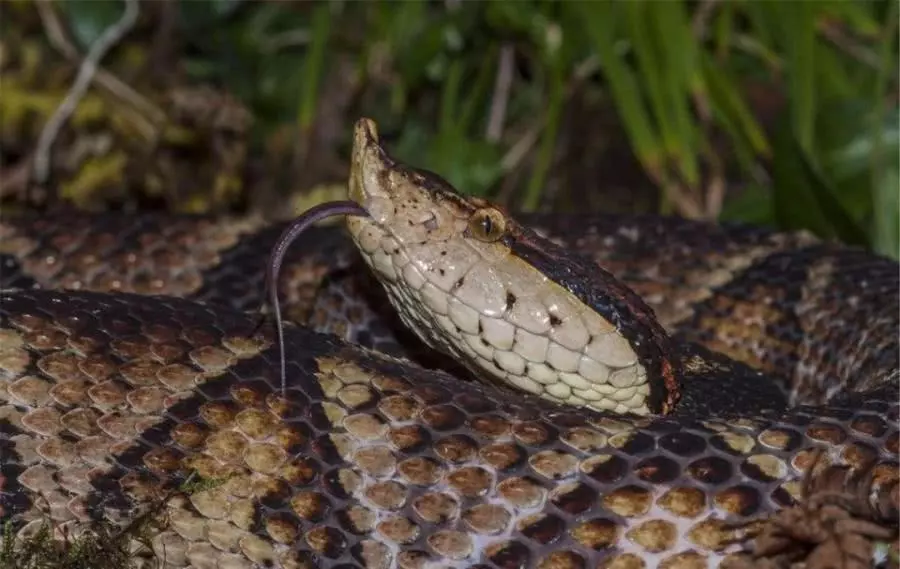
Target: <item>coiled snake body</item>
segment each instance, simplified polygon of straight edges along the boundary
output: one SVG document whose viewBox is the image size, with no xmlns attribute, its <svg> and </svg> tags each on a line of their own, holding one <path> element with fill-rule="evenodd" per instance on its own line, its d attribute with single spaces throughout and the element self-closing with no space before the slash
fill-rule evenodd
<svg viewBox="0 0 900 569">
<path fill-rule="evenodd" d="M 282 393 L 271 329 L 254 334 L 253 309 L 262 296 L 265 258 L 279 230 L 254 221 L 155 216 L 81 216 L 5 219 L 0 223 L 3 289 L 0 310 L 0 514 L 25 536 L 46 519 L 77 532 L 99 519 L 125 526 L 147 511 L 165 520 L 142 555 L 168 567 L 668 567 L 737 566 L 748 559 L 737 542 L 754 526 L 733 526 L 802 501 L 802 480 L 823 448 L 825 462 L 871 472 L 866 504 L 883 519 L 896 518 L 898 465 L 898 266 L 851 248 L 745 227 L 724 228 L 672 219 L 552 216 L 523 218 L 537 233 L 520 226 L 486 203 L 458 198 L 442 181 L 395 164 L 380 150 L 372 124 L 362 121 L 357 131 L 350 193 L 372 216 L 348 220 L 354 244 L 337 228 L 310 229 L 286 260 L 279 287 L 292 319 L 344 336 L 351 344 L 297 325 L 285 329 L 288 386 Z M 365 348 L 414 357 L 422 354 L 393 329 L 383 291 L 366 278 L 354 242 L 400 309 L 400 319 L 487 383 L 461 379 Z M 570 251 L 588 254 L 644 299 L 605 273 L 599 277 Z M 178 485 L 196 476 L 214 483 L 189 493 Z M 420 261 L 434 274 L 403 272 Z M 472 249 L 478 256 L 442 262 Z"/>
</svg>

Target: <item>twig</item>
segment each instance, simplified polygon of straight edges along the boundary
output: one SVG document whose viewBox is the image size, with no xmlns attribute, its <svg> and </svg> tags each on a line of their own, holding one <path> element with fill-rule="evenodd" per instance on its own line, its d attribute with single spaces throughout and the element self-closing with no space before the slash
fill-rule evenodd
<svg viewBox="0 0 900 569">
<path fill-rule="evenodd" d="M 599 58 L 596 54 L 592 54 L 576 65 L 573 74 L 573 80 L 567 86 L 566 91 L 566 95 L 569 96 L 579 84 L 600 69 L 600 62 Z"/>
<path fill-rule="evenodd" d="M 502 171 L 507 172 L 514 169 L 520 162 L 537 141 L 547 118 L 543 115 L 531 125 L 525 133 L 506 153 L 502 158 L 500 162 Z"/>
<path fill-rule="evenodd" d="M 500 162 L 502 172 L 507 173 L 515 169 L 527 155 L 536 143 L 547 120 L 547 113 L 543 112 L 529 127 L 513 146 L 505 153 Z M 593 54 L 576 65 L 573 71 L 572 76 L 565 86 L 563 93 L 563 98 L 568 99 L 579 85 L 599 69 L 599 58 Z M 504 203 L 508 201 L 514 189 L 512 185 L 504 185 L 499 192 L 498 201 Z"/>
<path fill-rule="evenodd" d="M 721 162 L 713 151 L 707 153 L 711 173 L 709 182 L 702 197 L 702 217 L 711 220 L 718 218 L 722 208 L 726 186 L 722 170 Z M 710 21 L 720 0 L 704 0 L 699 6 L 694 15 L 691 25 L 692 33 L 701 44 L 707 36 Z M 691 89 L 690 96 L 704 131 L 708 137 L 713 130 L 713 122 L 712 107 L 703 89 Z"/>
<path fill-rule="evenodd" d="M 818 32 L 836 47 L 844 52 L 852 58 L 877 71 L 881 71 L 882 66 L 877 54 L 869 50 L 862 44 L 858 43 L 851 37 L 846 34 L 840 27 L 827 22 L 822 22 L 817 26 Z"/>
<path fill-rule="evenodd" d="M 63 101 L 42 129 L 35 152 L 34 171 L 36 184 L 44 184 L 48 178 L 51 147 L 63 125 L 69 118 L 89 87 L 98 67 L 99 62 L 112 47 L 135 25 L 139 12 L 138 0 L 124 0 L 125 8 L 119 21 L 108 27 L 92 45 L 80 67 L 74 83 Z"/>
<path fill-rule="evenodd" d="M 710 163 L 711 174 L 706 193 L 705 208 L 705 213 L 706 219 L 712 220 L 716 220 L 721 213 L 726 191 L 726 186 L 721 161 L 714 152 L 709 152 L 708 159 Z"/>
<path fill-rule="evenodd" d="M 546 113 L 542 113 L 538 119 L 531 125 L 525 133 L 506 153 L 501 160 L 501 168 L 505 173 L 516 167 L 536 142 L 547 119 Z M 565 99 L 569 98 L 579 84 L 599 69 L 599 58 L 592 55 L 577 64 L 573 72 L 572 77 L 565 87 L 563 95 Z"/>
<path fill-rule="evenodd" d="M 510 44 L 506 44 L 501 47 L 498 60 L 498 67 L 485 138 L 491 142 L 496 142 L 501 138 L 513 77 L 514 49 Z"/>
<path fill-rule="evenodd" d="M 688 189 L 682 187 L 678 181 L 672 181 L 666 180 L 656 172 L 647 169 L 648 174 L 663 191 L 682 216 L 692 219 L 705 219 L 705 214 L 703 205 L 697 202 Z"/>
<path fill-rule="evenodd" d="M 694 36 L 700 39 L 705 39 L 709 21 L 715 10 L 716 5 L 720 0 L 704 0 L 698 7 L 695 12 L 691 24 L 692 31 Z"/>
<path fill-rule="evenodd" d="M 260 49 L 263 53 L 270 54 L 277 52 L 283 49 L 307 46 L 311 40 L 311 35 L 309 30 L 303 29 L 298 30 L 291 30 L 281 33 L 271 35 L 271 36 L 261 40 L 260 45 Z"/>
<path fill-rule="evenodd" d="M 99 66 L 95 73 L 94 82 L 114 96 L 130 104 L 140 112 L 149 116 L 149 121 L 145 121 L 145 130 L 153 131 L 153 123 L 162 123 L 167 119 L 164 111 L 112 74 Z M 35 4 L 50 43 L 69 60 L 75 62 L 80 62 L 81 56 L 78 50 L 68 38 L 58 14 L 53 8 L 51 2 L 47 0 L 38 0 Z"/>
<path fill-rule="evenodd" d="M 18 160 L 15 164 L 9 165 L 0 165 L 0 198 L 12 195 L 23 195 L 27 189 L 32 169 L 32 154 L 30 154 Z"/>
</svg>

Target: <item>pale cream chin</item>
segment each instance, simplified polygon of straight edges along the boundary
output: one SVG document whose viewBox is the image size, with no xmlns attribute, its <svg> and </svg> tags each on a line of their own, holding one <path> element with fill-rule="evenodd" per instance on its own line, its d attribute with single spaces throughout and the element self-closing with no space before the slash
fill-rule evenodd
<svg viewBox="0 0 900 569">
<path fill-rule="evenodd" d="M 515 256 L 499 243 L 471 242 L 461 234 L 466 228 L 464 220 L 444 220 L 436 226 L 452 229 L 455 235 L 443 230 L 437 238 L 420 223 L 410 223 L 398 217 L 392 225 L 390 234 L 365 218 L 348 218 L 348 228 L 369 266 L 374 270 L 403 322 L 429 346 L 454 356 L 477 374 L 486 373 L 500 381 L 545 398 L 570 405 L 624 413 L 648 414 L 649 387 L 647 374 L 627 340 L 610 323 L 576 299 L 573 295 Z"/>
</svg>

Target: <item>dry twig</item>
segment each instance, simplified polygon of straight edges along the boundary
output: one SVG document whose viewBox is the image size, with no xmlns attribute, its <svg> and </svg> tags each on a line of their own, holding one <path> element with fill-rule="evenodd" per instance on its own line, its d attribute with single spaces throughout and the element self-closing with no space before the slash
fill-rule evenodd
<svg viewBox="0 0 900 569">
<path fill-rule="evenodd" d="M 98 66 L 94 76 L 94 83 L 107 91 L 113 96 L 133 106 L 139 113 L 139 118 L 142 122 L 141 127 L 150 137 L 154 131 L 154 125 L 165 121 L 166 116 L 165 112 L 110 72 Z M 81 55 L 76 47 L 67 36 L 64 26 L 57 12 L 49 0 L 38 0 L 35 4 L 49 41 L 61 54 L 69 60 L 77 63 L 81 61 Z M 144 119 L 143 114 L 149 118 Z"/>
<path fill-rule="evenodd" d="M 510 44 L 504 44 L 501 49 L 498 60 L 498 67 L 485 137 L 489 142 L 497 142 L 501 138 L 513 79 L 514 49 Z"/>
<path fill-rule="evenodd" d="M 34 157 L 34 181 L 38 184 L 44 184 L 49 177 L 50 150 L 62 127 L 74 111 L 89 87 L 98 69 L 99 62 L 113 46 L 115 46 L 136 23 L 139 12 L 138 0 L 124 0 L 125 6 L 122 17 L 115 23 L 106 29 L 92 45 L 81 65 L 75 80 L 65 98 L 44 126 L 40 134 Z"/>
</svg>

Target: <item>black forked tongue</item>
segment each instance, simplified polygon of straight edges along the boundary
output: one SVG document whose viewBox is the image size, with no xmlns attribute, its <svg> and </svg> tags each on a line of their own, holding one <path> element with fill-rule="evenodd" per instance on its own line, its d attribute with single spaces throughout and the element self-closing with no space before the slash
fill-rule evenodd
<svg viewBox="0 0 900 569">
<path fill-rule="evenodd" d="M 284 332 L 278 293 L 278 284 L 280 272 L 288 249 L 296 238 L 315 223 L 330 217 L 342 215 L 347 215 L 367 217 L 368 213 L 364 208 L 354 201 L 345 200 L 321 203 L 311 208 L 292 221 L 279 237 L 272 250 L 267 264 L 265 290 L 265 295 L 259 310 L 260 314 L 260 319 L 255 328 L 253 334 L 259 330 L 266 318 L 263 309 L 267 301 L 272 306 L 278 338 L 280 361 L 280 374 L 283 394 L 286 388 L 286 359 L 284 345 Z"/>
</svg>

